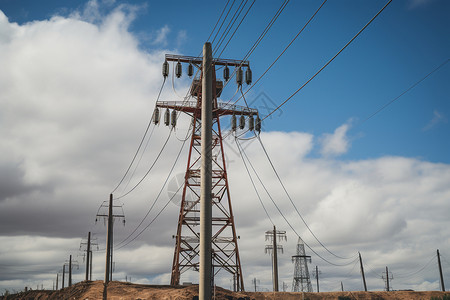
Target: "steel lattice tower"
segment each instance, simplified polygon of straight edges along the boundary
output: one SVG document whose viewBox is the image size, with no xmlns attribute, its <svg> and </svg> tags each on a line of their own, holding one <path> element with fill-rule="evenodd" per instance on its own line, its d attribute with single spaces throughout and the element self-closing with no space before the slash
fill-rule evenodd
<svg viewBox="0 0 450 300">
<path fill-rule="evenodd" d="M 296 251 L 296 255 L 292 256 L 292 261 L 294 264 L 294 272 L 292 288 L 292 292 L 313 292 L 309 274 L 308 267 L 308 262 L 311 263 L 311 256 L 306 256 L 305 251 L 304 244 L 301 238 L 299 237 Z"/>
<path fill-rule="evenodd" d="M 215 65 L 240 66 L 247 66 L 249 62 L 219 59 L 213 59 L 212 67 L 213 71 L 213 101 L 212 164 L 212 269 L 213 279 L 220 271 L 224 270 L 232 275 L 234 290 L 244 290 L 244 286 L 233 213 L 232 209 L 220 120 L 221 116 L 235 115 L 240 116 L 257 116 L 258 110 L 232 104 L 221 103 L 216 100 L 220 96 L 224 82 L 216 80 L 215 71 Z M 201 84 L 203 71 L 198 79 L 194 79 L 190 89 L 191 96 L 196 97 L 197 101 L 160 101 L 156 103 L 156 108 L 182 112 L 188 114 L 192 119 L 192 132 L 189 153 L 182 194 L 177 230 L 171 277 L 171 285 L 180 285 L 180 275 L 190 269 L 199 270 L 199 246 L 200 235 L 199 231 L 200 217 L 200 180 L 201 146 L 202 142 L 201 135 L 201 105 L 202 99 Z M 187 62 L 194 65 L 201 70 L 201 62 L 200 58 L 174 55 L 166 55 L 166 61 Z"/>
</svg>

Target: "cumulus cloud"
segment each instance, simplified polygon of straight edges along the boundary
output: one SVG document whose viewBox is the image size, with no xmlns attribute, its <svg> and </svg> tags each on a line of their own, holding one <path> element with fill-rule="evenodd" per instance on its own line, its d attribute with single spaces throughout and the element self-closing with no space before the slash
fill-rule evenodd
<svg viewBox="0 0 450 300">
<path fill-rule="evenodd" d="M 94 5 L 91 19 L 74 14 L 19 25 L 11 22 L 0 11 L 0 89 L 0 146 L 2 153 L 0 160 L 0 288 L 21 289 L 43 283 L 47 289 L 69 254 L 77 255 L 80 239 L 92 230 L 102 250 L 105 243 L 105 228 L 102 222 L 94 223 L 96 211 L 120 179 L 128 165 L 151 115 L 162 80 L 160 71 L 163 54 L 171 51 L 156 48 L 144 53 L 139 46 L 139 40 L 127 30 L 134 17 L 132 8 L 117 7 L 106 14 L 96 14 Z M 288 231 L 288 241 L 284 244 L 285 254 L 280 255 L 280 279 L 291 282 L 293 269 L 290 258 L 294 254 L 297 237 L 281 215 L 280 211 L 311 248 L 334 264 L 349 264 L 343 267 L 329 266 L 307 247 L 307 255 L 313 255 L 313 264 L 319 265 L 324 275 L 323 291 L 337 289 L 344 275 L 351 274 L 345 283 L 349 288 L 358 289 L 361 281 L 353 260 L 358 249 L 362 252 L 365 261 L 376 274 L 388 263 L 394 273 L 415 271 L 428 261 L 437 247 L 445 254 L 450 251 L 448 226 L 450 166 L 402 157 L 383 157 L 367 160 L 342 162 L 334 158 L 348 151 L 350 144 L 347 134 L 350 124 L 345 124 L 321 138 L 303 132 L 262 132 L 261 139 L 294 203 L 317 237 L 335 253 L 353 258 L 346 260 L 338 259 L 322 249 L 298 216 L 272 169 L 257 139 L 242 144 L 264 186 L 251 171 L 263 203 L 277 228 Z M 236 222 L 245 283 L 257 276 L 263 287 L 271 287 L 270 256 L 264 256 L 264 232 L 273 228 L 254 191 L 233 140 L 227 140 L 226 147 L 231 195 Z M 116 279 L 132 276 L 133 282 L 167 284 L 169 279 L 179 206 L 171 202 L 152 226 L 128 246 L 115 251 Z M 181 141 L 189 126 L 189 118 L 182 118 L 162 155 L 142 185 L 122 200 L 127 226 L 115 226 L 115 241 L 120 242 L 135 228 L 156 199 L 181 146 Z M 169 134 L 168 127 L 161 126 L 153 128 L 149 144 L 131 180 L 127 177 L 115 194 L 120 195 L 136 184 L 152 164 Z M 438 285 L 435 269 L 425 268 L 426 281 L 397 279 L 398 288 L 434 288 Z M 104 251 L 94 254 L 94 279 L 103 279 Z M 168 201 L 167 186 L 144 224 L 148 224 Z M 187 153 L 186 146 L 171 176 L 185 172 Z M 309 158 L 316 139 L 320 141 L 324 158 Z M 368 277 L 370 289 L 383 289 L 383 282 L 372 273 Z M 186 272 L 185 281 L 198 281 L 196 272 Z M 166 26 L 161 29 L 160 47 L 165 41 L 169 30 Z M 172 98 L 171 89 L 164 89 L 161 100 Z M 229 278 L 223 277 L 216 283 L 229 288 Z M 185 92 L 189 82 L 179 81 L 177 88 Z M 74 281 L 84 279 L 81 271 L 75 274 Z"/>
<path fill-rule="evenodd" d="M 327 157 L 332 156 L 338 156 L 343 154 L 347 152 L 350 147 L 350 142 L 347 136 L 347 132 L 350 128 L 350 124 L 347 123 L 340 126 L 335 130 L 333 134 L 325 134 L 321 137 L 320 141 L 321 147 L 321 151 L 322 155 Z"/>
</svg>

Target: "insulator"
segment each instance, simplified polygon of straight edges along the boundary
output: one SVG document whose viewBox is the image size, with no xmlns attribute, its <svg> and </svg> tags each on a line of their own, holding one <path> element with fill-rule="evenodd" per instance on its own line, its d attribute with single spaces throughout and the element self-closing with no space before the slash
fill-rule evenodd
<svg viewBox="0 0 450 300">
<path fill-rule="evenodd" d="M 170 113 L 169 109 L 166 109 L 164 117 L 164 122 L 166 126 L 169 126 L 170 122 Z"/>
<path fill-rule="evenodd" d="M 261 121 L 258 115 L 257 115 L 255 123 L 255 130 L 259 133 L 261 130 Z"/>
<path fill-rule="evenodd" d="M 192 63 L 189 63 L 188 68 L 188 76 L 191 77 L 192 77 L 194 73 L 194 69 Z"/>
<path fill-rule="evenodd" d="M 242 85 L 243 79 L 243 72 L 241 68 L 242 67 L 239 67 L 236 72 L 236 82 L 238 85 L 238 86 Z"/>
<path fill-rule="evenodd" d="M 253 115 L 250 115 L 249 119 L 248 123 L 249 121 L 249 125 L 248 127 L 250 131 L 253 131 L 254 129 L 254 119 Z"/>
<path fill-rule="evenodd" d="M 246 71 L 245 76 L 246 84 L 249 85 L 252 83 L 252 72 L 249 66 L 248 67 Z"/>
<path fill-rule="evenodd" d="M 226 64 L 223 71 L 223 77 L 225 81 L 228 81 L 230 77 L 230 72 L 227 64 Z"/>
<path fill-rule="evenodd" d="M 174 109 L 171 114 L 171 123 L 172 127 L 175 127 L 176 126 L 177 118 L 177 113 Z"/>
<path fill-rule="evenodd" d="M 179 78 L 181 77 L 182 73 L 182 66 L 179 60 L 176 65 L 175 72 L 176 77 Z"/>
<path fill-rule="evenodd" d="M 239 127 L 241 130 L 245 128 L 245 119 L 244 115 L 242 115 L 240 116 Z"/>
<path fill-rule="evenodd" d="M 162 66 L 162 74 L 165 79 L 169 74 L 169 64 L 166 59 Z"/>
<path fill-rule="evenodd" d="M 237 126 L 236 118 L 237 117 L 233 114 L 231 118 L 231 126 L 233 131 L 235 131 Z"/>
<path fill-rule="evenodd" d="M 156 126 L 159 122 L 160 115 L 159 114 L 159 109 L 157 108 L 155 108 L 153 116 L 153 121 Z"/>
</svg>

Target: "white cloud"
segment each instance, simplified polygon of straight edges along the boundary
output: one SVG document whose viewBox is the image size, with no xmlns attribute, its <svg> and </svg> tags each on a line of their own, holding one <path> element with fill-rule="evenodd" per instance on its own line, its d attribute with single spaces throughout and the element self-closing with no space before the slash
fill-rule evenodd
<svg viewBox="0 0 450 300">
<path fill-rule="evenodd" d="M 346 134 L 350 127 L 350 123 L 347 123 L 342 125 L 335 130 L 333 134 L 325 134 L 321 137 L 320 141 L 321 145 L 321 151 L 322 155 L 327 157 L 332 156 L 338 156 L 346 153 L 350 147 L 350 143 L 349 139 Z"/>
<path fill-rule="evenodd" d="M 433 117 L 430 121 L 422 130 L 422 131 L 426 131 L 430 130 L 436 126 L 441 123 L 447 123 L 447 118 L 440 112 L 436 110 L 434 110 L 433 113 Z"/>
<path fill-rule="evenodd" d="M 170 28 L 166 25 L 165 26 L 159 29 L 156 33 L 156 35 L 153 41 L 153 44 L 160 46 L 166 46 L 167 44 L 167 37 L 170 32 Z"/>
</svg>

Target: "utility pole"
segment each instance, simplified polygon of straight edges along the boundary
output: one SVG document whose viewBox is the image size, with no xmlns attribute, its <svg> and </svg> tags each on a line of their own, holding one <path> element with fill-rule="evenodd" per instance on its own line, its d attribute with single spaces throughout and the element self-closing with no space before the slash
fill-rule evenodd
<svg viewBox="0 0 450 300">
<path fill-rule="evenodd" d="M 439 267 L 440 279 L 442 291 L 446 292 L 445 291 L 445 287 L 443 275 L 441 263 L 439 249 L 437 249 L 438 266 Z"/>
<path fill-rule="evenodd" d="M 106 286 L 112 280 L 113 266 L 113 230 L 114 218 L 121 218 L 125 226 L 125 218 L 122 207 L 121 205 L 113 205 L 113 194 L 110 194 L 109 202 L 105 200 L 100 207 L 96 216 L 96 223 L 99 217 L 104 218 L 104 220 L 107 220 L 107 242 L 106 249 L 107 247 L 106 256 L 106 262 L 108 265 L 105 269 L 105 282 Z M 114 214 L 113 211 L 115 207 L 119 207 L 122 209 L 122 213 L 118 214 Z M 107 208 L 107 214 L 105 211 L 101 212 L 99 210 L 106 210 Z"/>
<path fill-rule="evenodd" d="M 259 282 L 261 281 L 256 278 L 255 278 L 253 279 L 252 280 L 252 284 L 254 287 L 254 292 L 258 291 L 257 290 L 257 284 L 261 283 Z"/>
<path fill-rule="evenodd" d="M 88 232 L 87 250 L 86 251 L 87 254 L 86 263 L 85 281 L 87 281 L 89 280 L 89 276 L 90 258 L 90 251 L 91 244 L 90 246 L 91 240 L 91 232 Z"/>
<path fill-rule="evenodd" d="M 313 276 L 316 278 L 317 292 L 319 292 L 319 274 L 321 274 L 321 272 L 322 271 L 318 270 L 318 266 L 316 266 L 315 269 L 314 273 L 313 271 Z"/>
<path fill-rule="evenodd" d="M 283 248 L 281 245 L 277 245 L 277 236 L 281 241 L 282 239 L 287 240 L 286 233 L 286 231 L 278 231 L 276 230 L 276 226 L 274 224 L 273 229 L 273 231 L 266 231 L 266 241 L 271 238 L 272 244 L 273 245 L 266 245 L 265 250 L 266 253 L 270 252 L 271 250 L 272 254 L 272 258 L 273 280 L 273 291 L 277 292 L 279 291 L 278 280 L 278 259 L 277 254 L 278 250 L 282 250 L 280 251 L 283 252 Z"/>
<path fill-rule="evenodd" d="M 282 285 L 283 292 L 286 292 L 288 288 L 288 284 L 286 284 L 283 280 Z"/>
<path fill-rule="evenodd" d="M 110 194 L 109 204 L 108 217 L 107 237 L 106 246 L 106 259 L 105 274 L 104 285 L 103 296 L 103 300 L 107 300 L 107 286 L 110 280 L 110 275 L 111 247 L 112 226 L 113 204 L 113 194 Z"/>
<path fill-rule="evenodd" d="M 343 282 L 341 280 L 341 290 L 343 293 L 344 289 Z"/>
<path fill-rule="evenodd" d="M 308 262 L 311 263 L 311 256 L 307 256 L 305 252 L 304 244 L 301 238 L 299 236 L 296 251 L 296 255 L 292 256 L 292 261 L 295 265 L 294 266 L 294 273 L 292 287 L 292 292 L 313 292 L 312 287 L 310 279 L 310 276 L 308 268 Z"/>
<path fill-rule="evenodd" d="M 63 264 L 62 280 L 62 289 L 64 289 L 65 281 L 65 264 Z"/>
<path fill-rule="evenodd" d="M 382 275 L 382 279 L 384 279 L 386 284 L 386 291 L 390 291 L 390 280 L 394 279 L 393 278 L 392 272 L 390 275 L 388 269 L 388 268 L 386 265 L 386 270 L 385 274 L 384 272 L 382 273 L 387 275 L 383 276 L 385 275 Z"/>
<path fill-rule="evenodd" d="M 71 287 L 72 285 L 72 255 L 70 255 L 69 258 L 69 281 L 68 286 Z"/>
<path fill-rule="evenodd" d="M 364 285 L 364 289 L 367 293 L 367 288 L 365 276 L 363 264 L 360 252 L 358 252 L 359 254 L 360 266 L 363 282 Z"/>
<path fill-rule="evenodd" d="M 56 290 L 58 290 L 58 281 L 59 275 L 57 271 L 56 282 Z"/>
<path fill-rule="evenodd" d="M 200 263 L 199 286 L 199 299 L 204 300 L 211 299 L 212 269 L 211 259 L 212 259 L 211 247 L 212 223 L 212 200 L 211 196 L 212 180 L 212 103 L 213 99 L 212 88 L 212 77 L 213 73 L 212 64 L 212 50 L 211 43 L 207 42 L 203 48 L 203 56 L 202 69 L 203 73 L 202 82 L 202 94 L 201 119 L 202 117 L 201 134 L 202 143 L 201 148 L 201 178 L 200 187 L 201 191 L 200 202 Z"/>
</svg>

